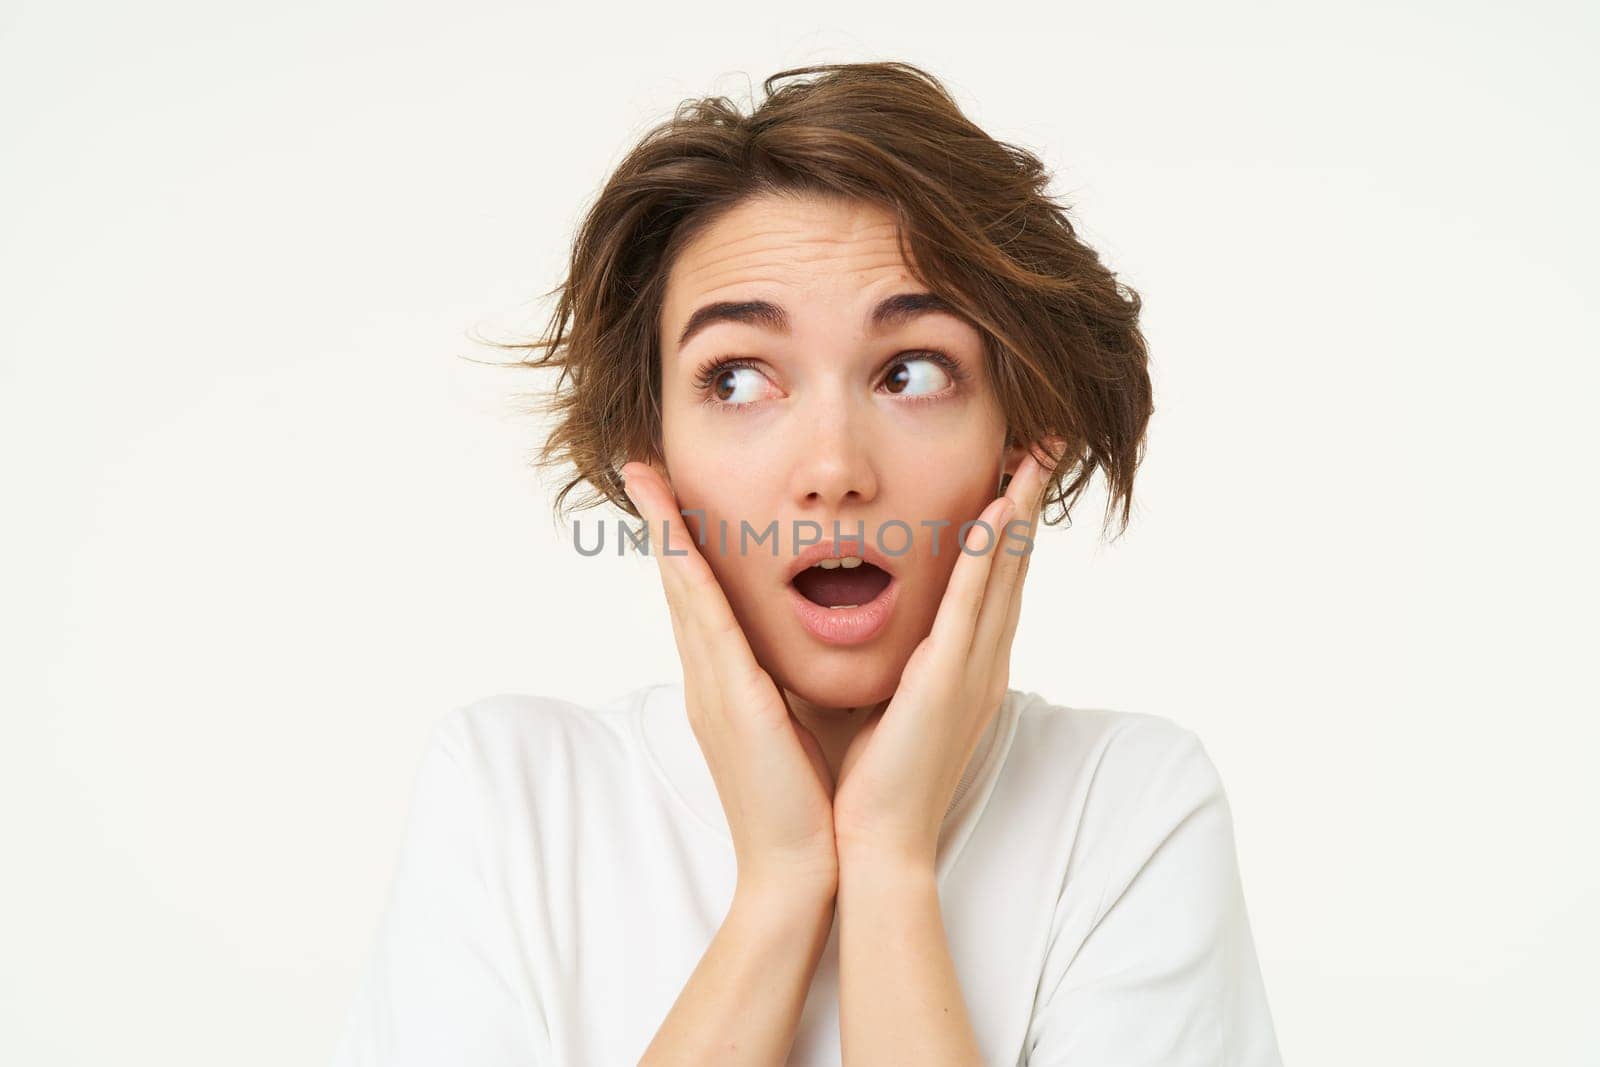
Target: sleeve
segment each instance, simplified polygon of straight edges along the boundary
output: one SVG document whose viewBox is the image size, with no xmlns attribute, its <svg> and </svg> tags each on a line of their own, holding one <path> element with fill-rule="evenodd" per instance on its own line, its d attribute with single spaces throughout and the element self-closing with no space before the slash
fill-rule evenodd
<svg viewBox="0 0 1600 1067">
<path fill-rule="evenodd" d="M 464 756 L 462 709 L 457 709 L 435 727 L 415 778 L 405 830 L 385 909 L 332 1061 L 334 1067 L 511 1067 L 535 1063 L 505 964 L 506 937 L 496 932 L 483 859 L 481 812 Z"/>
<path fill-rule="evenodd" d="M 1129 1067 L 1282 1067 L 1242 891 L 1230 809 L 1219 775 L 1196 735 L 1171 725 L 1166 729 L 1130 728 L 1111 742 L 1137 772 L 1123 776 L 1131 817 L 1105 819 L 1106 864 L 1095 919 L 1075 946 L 1053 944 L 1041 988 L 1045 995 L 1030 1024 L 1024 1064 L 1037 1067 L 1113 1064 Z"/>
</svg>

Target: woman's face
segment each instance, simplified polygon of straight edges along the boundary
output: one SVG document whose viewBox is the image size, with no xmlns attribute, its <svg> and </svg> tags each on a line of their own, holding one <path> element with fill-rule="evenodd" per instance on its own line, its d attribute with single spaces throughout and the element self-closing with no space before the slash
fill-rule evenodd
<svg viewBox="0 0 1600 1067">
<path fill-rule="evenodd" d="M 663 443 L 666 471 L 683 509 L 704 509 L 703 552 L 761 664 L 780 685 L 820 707 L 854 707 L 889 699 L 914 648 L 928 634 L 959 552 L 958 530 L 998 495 L 997 482 L 1025 453 L 1004 448 L 1005 420 L 986 379 L 980 332 L 956 314 L 910 301 L 874 315 L 887 298 L 924 293 L 898 250 L 894 217 L 885 209 L 858 201 L 766 196 L 744 200 L 686 246 L 670 270 L 660 324 Z M 874 557 L 893 576 L 887 587 L 872 565 L 812 571 L 791 583 L 806 541 L 832 541 L 838 521 L 838 555 Z M 722 316 L 702 310 L 723 303 L 767 302 L 773 309 L 727 308 Z M 862 600 L 865 606 L 834 612 L 824 604 Z M 749 526 L 741 549 L 741 521 Z"/>
</svg>

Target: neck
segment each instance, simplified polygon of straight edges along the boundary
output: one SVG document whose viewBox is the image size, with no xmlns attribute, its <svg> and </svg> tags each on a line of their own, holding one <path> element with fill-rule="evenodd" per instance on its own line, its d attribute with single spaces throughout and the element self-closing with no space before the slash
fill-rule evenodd
<svg viewBox="0 0 1600 1067">
<path fill-rule="evenodd" d="M 832 707 L 815 704 L 785 688 L 783 694 L 795 718 L 817 738 L 834 781 L 838 781 L 844 754 L 850 743 L 863 726 L 878 717 L 887 706 L 888 699 L 867 705 L 847 707 Z"/>
</svg>

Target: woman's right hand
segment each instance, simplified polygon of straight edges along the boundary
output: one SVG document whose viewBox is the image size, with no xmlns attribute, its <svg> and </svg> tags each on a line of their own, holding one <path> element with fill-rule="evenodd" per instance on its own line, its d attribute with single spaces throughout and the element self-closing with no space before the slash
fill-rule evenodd
<svg viewBox="0 0 1600 1067">
<path fill-rule="evenodd" d="M 838 885 L 838 864 L 832 817 L 833 780 L 817 740 L 792 714 L 777 684 L 757 662 L 721 587 L 682 516 L 676 495 L 665 475 L 653 465 L 634 460 L 621 467 L 627 495 L 647 524 L 649 552 L 657 561 L 683 671 L 687 715 L 715 783 L 733 838 L 740 889 L 781 894 L 812 890 L 832 896 Z M 665 528 L 672 553 L 664 555 L 660 538 Z"/>
</svg>

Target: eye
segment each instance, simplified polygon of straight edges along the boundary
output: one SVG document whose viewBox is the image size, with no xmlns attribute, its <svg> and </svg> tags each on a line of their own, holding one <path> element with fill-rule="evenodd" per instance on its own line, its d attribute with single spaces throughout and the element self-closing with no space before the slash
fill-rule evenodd
<svg viewBox="0 0 1600 1067">
<path fill-rule="evenodd" d="M 891 392 L 900 395 L 927 395 L 941 391 L 953 378 L 949 364 L 941 354 L 927 353 L 897 359 L 892 365 L 885 381 Z"/>
<path fill-rule="evenodd" d="M 733 410 L 751 406 L 765 398 L 764 386 L 770 384 L 755 360 L 742 357 L 730 359 L 710 359 L 694 376 L 694 387 L 702 402 L 720 409 Z M 920 350 L 914 353 L 897 356 L 890 365 L 884 383 L 891 393 L 913 399 L 934 400 L 951 392 L 965 380 L 966 374 L 953 358 L 937 350 Z"/>
<path fill-rule="evenodd" d="M 722 407 L 736 407 L 745 406 L 761 398 L 760 389 L 766 378 L 751 362 L 744 360 L 714 360 L 695 375 L 695 386 L 705 402 Z"/>
<path fill-rule="evenodd" d="M 756 398 L 755 394 L 759 387 L 761 376 L 751 367 L 730 367 L 717 374 L 711 384 L 711 391 L 719 400 L 729 403 L 745 403 Z"/>
</svg>

